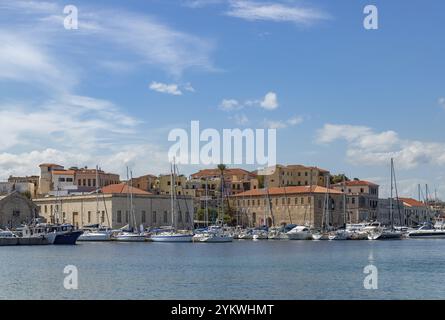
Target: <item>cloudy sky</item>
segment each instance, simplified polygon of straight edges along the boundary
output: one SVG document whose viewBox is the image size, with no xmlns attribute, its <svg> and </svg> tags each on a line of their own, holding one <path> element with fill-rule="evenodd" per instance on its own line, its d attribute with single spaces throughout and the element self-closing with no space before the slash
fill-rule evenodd
<svg viewBox="0 0 445 320">
<path fill-rule="evenodd" d="M 172 128 L 188 129 L 192 120 L 199 120 L 202 128 L 277 128 L 277 161 L 282 164 L 299 163 L 318 166 L 353 177 L 373 180 L 382 185 L 383 194 L 388 188 L 390 158 L 395 157 L 400 193 L 406 196 L 416 196 L 417 184 L 428 184 L 445 198 L 445 65 L 444 54 L 445 4 L 442 0 L 420 1 L 372 1 L 379 8 L 379 29 L 371 31 L 363 29 L 363 10 L 369 1 L 292 1 L 229 0 L 75 1 L 54 1 L 0 0 L 0 180 L 12 175 L 36 174 L 40 162 L 54 162 L 69 166 L 99 165 L 106 170 L 122 173 L 129 164 L 136 175 L 169 172 L 167 151 L 171 144 L 166 138 Z M 79 12 L 78 30 L 64 29 L 64 7 L 67 3 L 75 5 Z M 182 165 L 180 171 L 191 174 L 197 167 Z"/>
</svg>

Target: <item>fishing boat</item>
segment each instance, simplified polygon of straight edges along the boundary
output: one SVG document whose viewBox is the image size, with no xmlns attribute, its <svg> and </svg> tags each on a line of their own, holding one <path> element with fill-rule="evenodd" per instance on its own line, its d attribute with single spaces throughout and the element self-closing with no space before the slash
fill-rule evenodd
<svg viewBox="0 0 445 320">
<path fill-rule="evenodd" d="M 57 234 L 56 235 L 54 242 L 55 245 L 75 245 L 79 237 L 83 234 L 83 230 L 77 230 L 73 225 L 69 224 L 61 224 L 59 225 L 50 225 L 48 226 L 49 230 L 49 232 L 53 232 Z"/>
</svg>

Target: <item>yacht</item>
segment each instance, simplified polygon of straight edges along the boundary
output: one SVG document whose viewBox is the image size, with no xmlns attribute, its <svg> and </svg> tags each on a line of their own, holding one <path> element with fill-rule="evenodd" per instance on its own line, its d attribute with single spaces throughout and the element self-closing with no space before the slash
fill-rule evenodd
<svg viewBox="0 0 445 320">
<path fill-rule="evenodd" d="M 402 239 L 403 234 L 401 230 L 397 230 L 394 228 L 386 228 L 382 226 L 379 222 L 373 222 L 368 226 L 364 229 L 368 234 L 368 240 L 395 240 Z"/>
<path fill-rule="evenodd" d="M 113 237 L 113 240 L 121 242 L 145 242 L 146 240 L 146 238 L 144 234 L 137 233 L 129 231 L 121 231 Z"/>
<path fill-rule="evenodd" d="M 267 240 L 268 238 L 268 231 L 266 230 L 254 230 L 252 234 L 252 239 L 255 240 Z"/>
<path fill-rule="evenodd" d="M 151 241 L 156 242 L 192 242 L 194 234 L 187 231 L 182 232 L 180 231 L 170 230 L 172 231 L 165 231 L 158 233 L 152 234 L 150 238 Z"/>
<path fill-rule="evenodd" d="M 252 240 L 253 238 L 253 230 L 251 229 L 247 229 L 242 231 L 238 234 L 238 239 L 241 240 Z"/>
<path fill-rule="evenodd" d="M 41 227 L 45 227 L 48 233 L 55 233 L 56 235 L 53 244 L 58 245 L 75 245 L 79 237 L 83 234 L 83 230 L 77 230 L 74 226 L 70 224 L 66 224 L 44 225 L 42 223 Z"/>
<path fill-rule="evenodd" d="M 285 228 L 283 227 L 279 228 L 270 228 L 268 234 L 268 239 L 271 240 L 289 240 L 289 237 L 285 231 Z"/>
<path fill-rule="evenodd" d="M 308 227 L 304 226 L 297 226 L 288 232 L 287 233 L 288 238 L 291 240 L 311 240 L 312 238 L 312 233 Z"/>
<path fill-rule="evenodd" d="M 78 241 L 110 241 L 112 240 L 113 230 L 107 227 L 96 225 L 94 226 L 88 226 L 84 228 L 83 229 L 84 233 L 78 238 Z"/>
<path fill-rule="evenodd" d="M 209 229 L 201 233 L 194 236 L 193 237 L 193 242 L 212 243 L 224 243 L 233 242 L 233 236 L 225 232 L 223 228 L 216 226 L 210 226 Z"/>
<path fill-rule="evenodd" d="M 424 225 L 419 228 L 419 229 L 412 231 L 411 230 L 408 234 L 409 239 L 410 238 L 420 239 L 425 238 L 445 238 L 445 230 L 443 229 L 438 229 L 433 226 L 430 224 L 424 224 Z"/>
</svg>

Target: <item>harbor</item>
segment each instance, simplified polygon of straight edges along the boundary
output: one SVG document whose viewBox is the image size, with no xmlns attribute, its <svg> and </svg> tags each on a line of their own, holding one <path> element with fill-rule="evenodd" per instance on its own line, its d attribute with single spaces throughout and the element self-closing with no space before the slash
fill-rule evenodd
<svg viewBox="0 0 445 320">
<path fill-rule="evenodd" d="M 442 267 L 445 262 L 443 251 L 445 241 L 430 240 L 329 242 L 319 241 L 241 241 L 224 244 L 162 243 L 80 243 L 75 246 L 3 247 L 0 251 L 0 259 L 5 262 L 0 265 L 0 299 L 231 299 L 286 299 L 444 299 L 445 276 Z M 379 290 L 367 290 L 363 287 L 364 269 L 370 263 L 379 269 Z M 63 285 L 65 265 L 74 265 L 78 268 L 79 290 L 66 290 Z"/>
</svg>

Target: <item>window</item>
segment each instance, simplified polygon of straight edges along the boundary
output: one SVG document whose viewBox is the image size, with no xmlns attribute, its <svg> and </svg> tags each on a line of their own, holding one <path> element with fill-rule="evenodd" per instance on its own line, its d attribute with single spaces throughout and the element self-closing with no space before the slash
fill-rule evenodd
<svg viewBox="0 0 445 320">
<path fill-rule="evenodd" d="M 83 179 L 83 186 L 86 186 L 86 179 Z"/>
<path fill-rule="evenodd" d="M 101 223 L 104 223 L 105 221 L 105 211 L 102 211 L 101 218 Z"/>
<path fill-rule="evenodd" d="M 66 178 L 66 181 L 69 182 L 73 182 L 73 178 Z"/>
<path fill-rule="evenodd" d="M 87 215 L 88 219 L 87 218 L 88 223 L 91 223 L 91 211 L 88 211 Z"/>
<path fill-rule="evenodd" d="M 157 215 L 156 211 L 153 211 L 152 214 L 152 223 L 154 223 L 154 225 L 157 221 Z"/>
<path fill-rule="evenodd" d="M 88 179 L 88 186 L 91 186 L 91 179 Z"/>
<path fill-rule="evenodd" d="M 126 211 L 126 217 L 125 215 L 126 221 L 124 222 L 128 223 L 129 221 L 129 211 Z"/>
<path fill-rule="evenodd" d="M 119 211 L 117 211 L 117 221 L 118 223 L 122 223 L 122 213 L 119 209 Z"/>
<path fill-rule="evenodd" d="M 301 203 L 303 206 L 304 202 L 304 197 L 302 197 L 301 199 Z"/>
<path fill-rule="evenodd" d="M 190 213 L 188 212 L 186 212 L 186 222 L 189 223 L 190 221 Z"/>
<path fill-rule="evenodd" d="M 93 179 L 93 186 L 96 186 L 96 179 Z"/>
<path fill-rule="evenodd" d="M 141 219 L 142 223 L 145 223 L 146 221 L 146 211 L 142 211 L 141 215 Z"/>
<path fill-rule="evenodd" d="M 164 211 L 164 223 L 168 223 L 168 216 L 167 211 Z"/>
<path fill-rule="evenodd" d="M 20 217 L 20 211 L 18 210 L 13 210 L 13 214 L 12 212 L 13 217 Z"/>
</svg>

